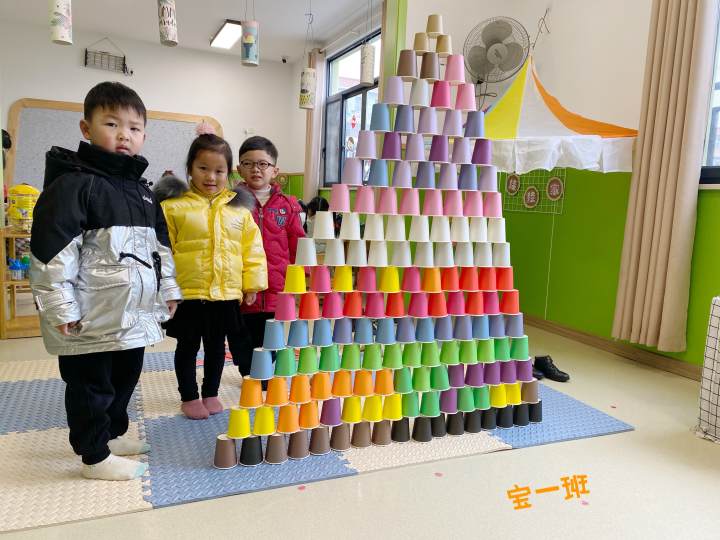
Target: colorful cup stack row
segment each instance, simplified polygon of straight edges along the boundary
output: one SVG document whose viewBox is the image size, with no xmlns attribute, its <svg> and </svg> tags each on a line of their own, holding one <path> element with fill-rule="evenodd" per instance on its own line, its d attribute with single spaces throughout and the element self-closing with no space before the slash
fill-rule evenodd
<svg viewBox="0 0 720 540">
<path fill-rule="evenodd" d="M 473 353 L 472 362 L 468 359 L 463 363 L 492 362 L 496 360 L 527 360 L 527 338 L 523 331 L 523 314 L 506 315 L 460 316 L 389 317 L 371 318 L 361 315 L 359 305 L 357 317 L 347 316 L 330 321 L 326 319 L 297 319 L 287 323 L 271 319 L 268 323 L 268 330 L 263 341 L 263 350 L 278 351 L 285 348 L 324 347 L 355 344 L 366 345 L 375 343 L 387 346 L 398 344 L 421 343 L 434 343 L 433 349 L 445 342 L 460 341 L 476 342 L 477 353 Z M 443 363 L 458 363 L 452 360 L 455 349 L 451 348 L 443 353 Z M 308 323 L 314 321 L 311 339 Z M 333 349 L 322 353 L 335 355 Z M 410 365 L 410 359 L 405 358 L 405 365 Z M 289 327 L 286 339 L 285 324 Z M 327 359 L 326 365 L 335 366 Z M 412 354 L 409 348 L 404 354 Z"/>
<path fill-rule="evenodd" d="M 345 242 L 341 239 L 332 239 L 325 242 L 326 246 L 323 265 L 330 267 L 343 267 L 354 261 L 360 261 L 365 265 L 389 269 L 384 271 L 387 275 L 396 273 L 398 268 L 403 268 L 406 273 L 408 267 L 415 266 L 420 268 L 449 267 L 510 267 L 509 243 L 503 242 L 494 243 L 484 242 L 456 242 L 454 245 L 450 242 L 415 241 L 411 230 L 411 240 L 414 245 L 415 254 L 410 242 L 388 242 L 384 241 L 370 242 L 370 256 L 362 250 L 368 246 L 364 240 L 348 241 L 347 254 L 345 248 Z M 303 292 L 300 279 L 300 270 L 291 269 L 293 274 L 291 284 L 285 286 L 287 292 Z M 310 264 L 318 258 L 309 256 L 303 260 L 304 266 L 312 267 L 318 264 Z M 348 270 L 338 270 L 347 274 Z M 290 266 L 300 268 L 299 264 Z"/>
<path fill-rule="evenodd" d="M 415 166 L 415 173 L 413 174 L 413 162 L 404 160 L 393 162 L 392 187 L 397 188 L 413 188 L 427 190 L 433 189 L 471 191 L 497 192 L 497 169 L 493 166 L 480 166 L 480 171 L 478 175 L 478 166 L 473 164 L 460 164 L 459 171 L 457 164 L 449 163 L 440 163 L 439 176 L 435 163 L 427 161 L 419 161 Z M 341 179 L 341 184 L 359 186 L 363 183 L 364 160 L 360 158 L 345 158 Z M 371 160 L 368 181 L 368 186 L 377 187 L 389 187 L 390 179 L 387 160 Z M 374 197 L 371 202 L 363 203 L 375 207 Z M 361 213 L 376 213 L 372 210 Z M 413 176 L 415 180 L 413 187 Z"/>
<path fill-rule="evenodd" d="M 373 105 L 369 129 L 359 132 L 367 134 L 358 138 L 363 141 L 363 148 L 368 150 L 376 148 L 375 144 L 376 140 L 369 138 L 371 133 L 384 133 L 391 135 L 388 144 L 397 139 L 394 135 L 408 135 L 406 145 L 410 155 L 418 156 L 423 153 L 413 150 L 420 140 L 421 148 L 424 143 L 423 136 L 442 136 L 455 139 L 462 138 L 469 140 L 482 140 L 486 141 L 484 125 L 485 116 L 483 111 L 470 110 L 463 120 L 463 110 L 445 110 L 443 119 L 441 124 L 438 109 L 434 107 L 422 108 L 416 115 L 415 110 L 416 106 L 413 102 L 413 94 L 411 94 L 410 105 L 396 105 L 394 122 L 390 120 L 390 106 L 386 103 L 378 103 Z M 414 159 L 408 158 L 409 161 L 421 161 L 421 159 Z"/>
<path fill-rule="evenodd" d="M 231 408 L 228 432 L 217 436 L 214 463 L 215 468 L 230 469 L 237 465 L 256 466 L 263 462 L 273 465 L 285 463 L 288 459 L 299 460 L 315 455 L 323 455 L 333 451 L 343 451 L 352 448 L 364 448 L 371 445 L 384 446 L 394 443 L 404 443 L 412 440 L 423 443 L 448 435 L 459 435 L 516 426 L 525 426 L 542 421 L 542 400 L 501 407 L 477 408 L 476 403 L 483 405 L 487 400 L 487 393 L 478 388 L 470 395 L 466 392 L 441 396 L 441 409 L 457 411 L 453 413 L 437 412 L 436 393 L 426 393 L 421 401 L 410 394 L 388 396 L 381 401 L 376 397 L 366 398 L 363 404 L 358 398 L 346 398 L 341 406 L 337 398 L 323 402 L 322 412 L 317 423 L 317 408 L 309 404 L 299 406 L 285 405 L 277 409 L 277 423 L 273 422 L 276 415 L 274 408 L 262 407 L 255 410 L 252 420 L 249 409 Z M 419 412 L 416 416 L 397 416 L 404 410 Z M 344 421 L 342 416 L 361 419 L 354 423 Z M 241 440 L 241 453 L 237 452 L 236 440 Z M 262 437 L 266 433 L 266 445 L 263 452 Z M 335 423 L 339 411 L 341 423 Z M 419 416 L 423 409 L 428 415 Z M 412 437 L 410 424 L 412 419 Z"/>
<path fill-rule="evenodd" d="M 404 222 L 402 217 L 430 217 L 501 218 L 503 214 L 500 194 L 496 192 L 445 190 L 437 188 L 429 188 L 421 193 L 417 188 L 397 189 L 390 187 L 376 189 L 370 186 L 362 186 L 357 189 L 354 205 L 351 201 L 348 184 L 336 184 L 332 187 L 329 208 L 330 212 L 346 214 L 363 214 L 367 216 L 385 216 L 397 218 L 388 222 L 401 230 L 400 224 Z M 315 239 L 319 236 L 332 237 L 332 217 L 321 213 L 316 214 Z M 360 225 L 354 225 L 354 219 L 350 217 L 350 223 L 346 226 L 347 232 Z M 374 200 L 377 191 L 378 201 Z"/>
<path fill-rule="evenodd" d="M 359 135 L 355 158 L 365 160 L 374 160 L 378 162 L 378 166 L 387 166 L 387 161 L 398 162 L 426 162 L 459 165 L 490 165 L 491 155 L 491 142 L 487 139 L 476 139 L 473 146 L 470 139 L 463 137 L 455 138 L 451 150 L 448 135 L 433 135 L 430 148 L 426 158 L 425 153 L 425 143 L 422 134 L 408 134 L 407 138 L 404 155 L 402 151 L 401 134 L 397 132 L 386 132 L 383 137 L 382 150 L 379 154 L 376 143 L 376 131 L 361 131 Z"/>
<path fill-rule="evenodd" d="M 342 299 L 335 290 L 325 294 L 321 307 L 320 294 L 312 291 L 300 295 L 299 308 L 294 300 L 284 294 L 281 299 L 282 303 L 276 310 L 277 321 L 339 320 L 343 318 L 365 318 L 377 320 L 387 318 L 399 320 L 398 333 L 403 327 L 403 318 L 445 318 L 449 316 L 464 317 L 522 317 L 519 308 L 519 295 L 517 290 L 503 291 L 476 291 L 472 292 L 454 291 L 427 292 L 423 291 L 409 293 L 395 292 L 388 293 L 378 292 L 363 293 L 359 291 L 352 291 L 345 294 Z M 511 323 L 503 324 L 501 319 L 500 328 L 510 328 Z M 461 324 L 457 319 L 455 325 Z"/>
</svg>

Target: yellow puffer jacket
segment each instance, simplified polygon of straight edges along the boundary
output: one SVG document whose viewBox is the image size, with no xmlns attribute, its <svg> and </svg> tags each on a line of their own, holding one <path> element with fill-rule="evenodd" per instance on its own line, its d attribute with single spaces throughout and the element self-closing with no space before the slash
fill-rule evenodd
<svg viewBox="0 0 720 540">
<path fill-rule="evenodd" d="M 268 281 L 266 260 L 261 234 L 250 212 L 242 206 L 228 204 L 238 195 L 226 189 L 211 200 L 191 188 L 180 196 L 164 200 L 161 203 L 166 219 L 176 267 L 177 281 L 181 288 L 185 299 L 224 300 L 242 299 L 245 293 L 266 290 Z"/>
</svg>

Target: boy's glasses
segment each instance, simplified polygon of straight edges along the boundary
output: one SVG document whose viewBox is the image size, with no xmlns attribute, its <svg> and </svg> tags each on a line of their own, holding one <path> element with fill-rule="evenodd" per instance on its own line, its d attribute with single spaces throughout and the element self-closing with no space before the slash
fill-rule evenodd
<svg viewBox="0 0 720 540">
<path fill-rule="evenodd" d="M 242 168 L 250 170 L 257 166 L 259 170 L 264 171 L 268 169 L 268 167 L 274 166 L 274 164 L 263 160 L 259 161 L 244 160 L 239 163 Z"/>
</svg>

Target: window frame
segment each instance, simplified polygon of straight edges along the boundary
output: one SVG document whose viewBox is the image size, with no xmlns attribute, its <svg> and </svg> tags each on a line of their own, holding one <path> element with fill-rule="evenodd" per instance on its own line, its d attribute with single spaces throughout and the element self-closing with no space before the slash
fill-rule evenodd
<svg viewBox="0 0 720 540">
<path fill-rule="evenodd" d="M 362 95 L 360 130 L 364 130 L 366 121 L 365 116 L 367 101 L 367 93 L 379 87 L 379 77 L 374 78 L 374 84 L 369 86 L 359 84 L 330 96 L 330 79 L 332 63 L 366 43 L 381 35 L 380 28 L 343 49 L 326 60 L 326 92 L 324 108 L 322 159 L 322 187 L 328 187 L 340 182 L 344 155 L 345 125 L 344 118 L 345 102 L 357 96 Z M 327 181 L 326 157 L 328 149 L 326 137 L 329 118 L 327 112 L 328 106 L 340 102 L 340 110 L 341 124 L 340 124 L 338 145 L 335 149 L 338 153 L 338 169 L 336 173 L 337 181 Z"/>
</svg>

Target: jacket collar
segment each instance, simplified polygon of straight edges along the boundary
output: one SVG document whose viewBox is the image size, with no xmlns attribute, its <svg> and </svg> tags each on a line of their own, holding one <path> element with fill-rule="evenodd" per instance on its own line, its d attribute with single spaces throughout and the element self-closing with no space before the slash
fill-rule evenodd
<svg viewBox="0 0 720 540">
<path fill-rule="evenodd" d="M 188 181 L 189 189 L 187 195 L 213 205 L 220 204 L 225 204 L 238 195 L 234 192 L 226 188 L 215 196 L 210 198 L 201 193 L 193 184 L 192 181 Z"/>
<path fill-rule="evenodd" d="M 92 167 L 101 171 L 111 176 L 117 176 L 136 181 L 140 180 L 143 173 L 148 167 L 148 161 L 143 157 L 139 155 L 131 156 L 109 152 L 98 146 L 81 141 L 77 152 L 78 158 Z"/>
</svg>

